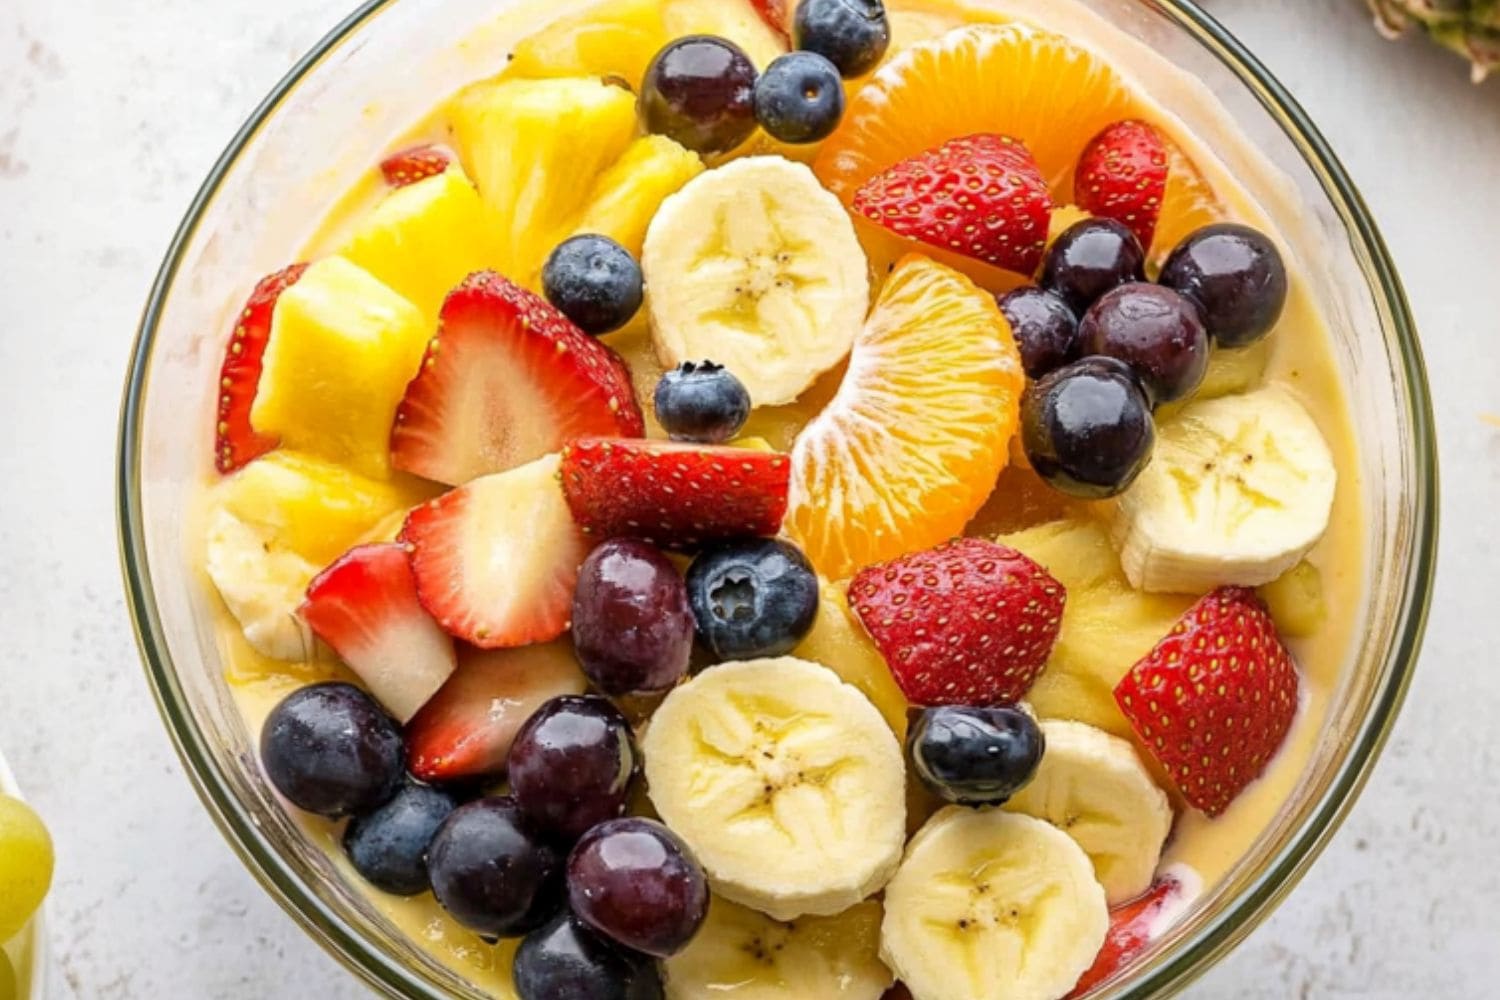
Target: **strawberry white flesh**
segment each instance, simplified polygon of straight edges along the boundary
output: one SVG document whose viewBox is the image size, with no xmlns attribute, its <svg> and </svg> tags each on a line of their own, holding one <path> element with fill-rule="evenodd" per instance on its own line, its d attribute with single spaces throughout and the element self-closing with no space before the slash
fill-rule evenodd
<svg viewBox="0 0 1500 1000">
<path fill-rule="evenodd" d="M 439 690 L 456 668 L 454 644 L 420 604 L 406 551 L 398 543 L 357 546 L 317 576 L 310 585 L 299 615 L 363 681 L 375 698 L 402 723 L 408 720 Z"/>
<path fill-rule="evenodd" d="M 484 649 L 508 648 L 552 640 L 567 630 L 578 570 L 590 546 L 574 522 L 558 482 L 559 456 L 552 454 L 514 470 L 483 477 L 413 510 L 399 539 L 407 545 L 420 602 L 449 634 Z"/>
</svg>

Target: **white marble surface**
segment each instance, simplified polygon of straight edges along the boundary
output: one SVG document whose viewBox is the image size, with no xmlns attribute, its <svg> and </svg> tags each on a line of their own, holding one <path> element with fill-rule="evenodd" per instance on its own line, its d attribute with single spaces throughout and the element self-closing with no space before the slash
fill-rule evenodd
<svg viewBox="0 0 1500 1000">
<path fill-rule="evenodd" d="M 241 868 L 202 812 L 165 737 L 141 674 L 120 593 L 113 524 L 113 449 L 118 391 L 135 320 L 160 254 L 199 180 L 245 114 L 303 50 L 350 5 L 348 0 L 5 0 L 0 3 L 0 425 L 7 429 L 0 452 L 0 743 L 56 831 L 60 860 L 53 902 L 53 997 L 74 1000 L 354 998 L 364 991 L 302 935 Z M 1494 512 L 1500 492 L 1500 430 L 1480 418 L 1500 411 L 1500 357 L 1495 291 L 1500 244 L 1500 80 L 1474 90 L 1459 63 L 1411 43 L 1395 48 L 1373 36 L 1356 0 L 1213 0 L 1210 7 L 1260 53 L 1320 122 L 1379 217 L 1410 289 L 1431 364 L 1445 472 L 1441 578 L 1421 672 L 1385 759 L 1344 830 L 1289 903 L 1190 994 L 1250 1000 L 1491 996 L 1500 977 L 1500 798 L 1494 791 L 1500 758 L 1497 586 Z"/>
</svg>

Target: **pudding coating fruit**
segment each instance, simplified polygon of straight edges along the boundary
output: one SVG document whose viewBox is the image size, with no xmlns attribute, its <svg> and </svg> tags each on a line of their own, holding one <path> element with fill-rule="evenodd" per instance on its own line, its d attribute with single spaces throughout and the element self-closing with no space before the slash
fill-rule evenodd
<svg viewBox="0 0 1500 1000">
<path fill-rule="evenodd" d="M 796 52 L 778 57 L 755 82 L 754 105 L 757 120 L 767 133 L 780 141 L 796 144 L 817 142 L 831 134 L 841 120 L 845 104 L 844 88 L 837 67 L 823 57 L 811 52 Z"/>
<path fill-rule="evenodd" d="M 1108 219 L 1085 219 L 1069 227 L 1048 247 L 1041 278 L 1041 286 L 1062 298 L 1080 318 L 1106 293 L 1123 284 L 1145 281 L 1145 254 L 1137 238 L 1124 224 Z"/>
<path fill-rule="evenodd" d="M 610 695 L 663 691 L 674 685 L 687 670 L 692 651 L 694 621 L 685 584 L 676 567 L 648 542 L 618 537 L 600 544 L 583 563 L 574 596 L 571 629 L 574 647 L 585 674 L 599 690 Z"/>
<path fill-rule="evenodd" d="M 1001 811 L 950 806 L 936 814 L 914 837 L 899 870 L 886 889 L 881 956 L 915 997 L 972 1000 L 1009 1000 L 1020 997 L 1041 1000 L 1065 995 L 1095 958 L 1106 936 L 1109 919 L 1103 890 L 1096 881 L 1088 857 L 1070 837 L 1044 821 Z"/>
<path fill-rule="evenodd" d="M 916 705 L 1009 705 L 1022 698 L 1044 666 L 1057 636 L 1066 597 L 1064 589 L 1042 567 L 1015 550 L 980 539 L 966 538 L 860 571 L 849 588 L 849 602 L 882 654 L 906 697 Z"/>
<path fill-rule="evenodd" d="M 645 73 L 638 104 L 641 123 L 648 132 L 664 135 L 693 151 L 700 153 L 726 153 L 747 140 L 756 127 L 753 93 L 758 71 L 747 54 L 730 40 L 706 35 L 696 35 L 671 41 L 655 57 Z"/>
<path fill-rule="evenodd" d="M 1181 400 L 1194 392 L 1204 380 L 1209 358 L 1209 341 L 1196 305 L 1170 289 L 1148 283 L 1132 283 L 1117 287 L 1100 298 L 1084 316 L 1079 328 L 1084 354 L 1109 356 L 1126 363 L 1136 373 L 1154 405 Z"/>
<path fill-rule="evenodd" d="M 540 927 L 560 907 L 563 860 L 558 851 L 528 826 L 512 798 L 483 798 L 457 808 L 436 832 L 427 856 L 433 892 L 440 904 L 460 923 L 479 934 L 494 937 L 514 937 Z"/>
<path fill-rule="evenodd" d="M 642 744 L 651 799 L 663 821 L 687 843 L 704 868 L 716 894 L 786 921 L 806 914 L 835 915 L 882 888 L 899 862 L 905 835 L 905 773 L 900 746 L 879 713 L 863 695 L 823 667 L 790 657 L 712 666 L 672 692 L 655 712 Z"/>
<path fill-rule="evenodd" d="M 535 829 L 564 841 L 574 840 L 597 824 L 623 815 L 639 763 L 628 720 L 606 699 L 596 696 L 564 696 L 545 703 L 523 726 L 510 749 L 507 770 L 511 791 L 518 807 Z"/>
<path fill-rule="evenodd" d="M 1084 499 L 1101 499 L 1124 493 L 1150 463 L 1156 437 L 1150 402 L 1133 371 L 1124 363 L 1108 357 L 1091 356 L 1052 372 L 1028 388 L 1021 407 L 1022 437 L 1028 459 L 1037 474 L 1059 491 Z"/>
<path fill-rule="evenodd" d="M 1299 676 L 1263 604 L 1251 590 L 1228 586 L 1212 592 L 1194 604 L 1172 630 L 1116 687 L 1115 697 L 1145 748 L 1154 756 L 1189 803 L 1212 817 L 1223 813 L 1244 788 L 1261 775 L 1281 745 L 1297 711 Z"/>
<path fill-rule="evenodd" d="M 1028 286 L 1009 292 L 998 300 L 999 308 L 1009 322 L 1028 377 L 1036 379 L 1078 358 L 1083 353 L 1079 335 L 1079 319 L 1061 297 L 1035 286 Z"/>
<path fill-rule="evenodd" d="M 15 798 L 0 794 L 0 942 L 8 940 L 20 932 L 45 899 L 52 880 L 55 859 L 51 837 L 41 819 L 28 805 Z M 4 986 L 3 970 L 0 970 L 0 987 Z"/>
<path fill-rule="evenodd" d="M 289 695 L 273 709 L 263 725 L 260 742 L 261 761 L 271 783 L 279 793 L 301 809 L 334 819 L 376 808 L 392 798 L 402 782 L 404 756 L 400 731 L 394 721 L 363 691 L 347 683 L 327 682 L 304 687 Z"/>
<path fill-rule="evenodd" d="M 1207 226 L 1192 233 L 1173 250 L 1162 270 L 1160 281 L 1200 305 L 1206 326 L 1217 344 L 1227 348 L 1244 347 L 1268 335 L 1280 317 L 1288 294 L 1288 277 L 1279 250 L 1267 236 L 1247 226 L 1226 223 Z"/>
<path fill-rule="evenodd" d="M 1091 140 L 1080 158 L 1073 183 L 1075 202 L 1091 215 L 1118 220 L 1135 234 L 1143 248 L 1150 249 L 1167 188 L 1169 161 L 1167 148 L 1159 132 L 1147 122 L 1129 119 L 1109 126 Z"/>
<path fill-rule="evenodd" d="M 566 866 L 570 908 L 588 926 L 626 948 L 662 959 L 683 950 L 697 933 L 706 916 L 710 901 L 704 873 L 685 844 L 667 828 L 650 820 L 630 817 L 599 824 L 585 834 L 573 849 Z"/>
<path fill-rule="evenodd" d="M 741 660 L 778 656 L 790 652 L 810 631 L 820 608 L 818 579 L 803 553 L 792 544 L 778 539 L 750 539 L 718 543 L 699 554 L 687 572 L 687 591 L 700 642 L 720 660 Z"/>
<path fill-rule="evenodd" d="M 620 949 L 585 926 L 571 913 L 565 911 L 525 938 L 516 953 L 513 970 L 514 986 L 521 1000 L 661 1000 L 662 990 L 655 963 L 645 957 Z"/>
<path fill-rule="evenodd" d="M 673 440 L 709 444 L 722 444 L 735 437 L 749 418 L 752 406 L 748 391 L 740 380 L 726 368 L 710 361 L 699 362 L 686 361 L 662 375 L 654 394 L 655 416 Z"/>
<path fill-rule="evenodd" d="M 347 826 L 343 838 L 345 851 L 359 874 L 384 892 L 406 896 L 422 893 L 430 888 L 426 857 L 429 846 L 437 830 L 459 803 L 442 790 L 408 780 L 392 799 L 375 810 L 355 817 Z"/>
<path fill-rule="evenodd" d="M 270 335 L 274 307 L 282 292 L 300 279 L 307 269 L 306 264 L 296 264 L 261 279 L 237 316 L 220 374 L 216 425 L 215 464 L 220 473 L 229 474 L 276 447 L 276 436 L 259 432 L 252 427 L 250 414 L 262 371 L 262 360 Z"/>
<path fill-rule="evenodd" d="M 914 772 L 928 790 L 946 801 L 969 806 L 997 805 L 1006 801 L 1031 781 L 1043 756 L 1045 741 L 1036 721 L 1024 711 L 1011 707 L 977 708 L 947 706 L 922 710 L 909 735 L 907 745 Z"/>
<path fill-rule="evenodd" d="M 585 234 L 572 237 L 558 246 L 549 257 L 543 269 L 542 280 L 547 299 L 582 331 L 595 336 L 621 328 L 636 314 L 644 299 L 644 281 L 639 264 L 623 246 L 608 237 L 596 234 Z"/>
<path fill-rule="evenodd" d="M 793 40 L 798 49 L 816 53 L 830 61 L 847 78 L 862 76 L 877 66 L 891 44 L 891 31 L 883 0 L 799 0 L 795 10 L 793 25 Z"/>
</svg>

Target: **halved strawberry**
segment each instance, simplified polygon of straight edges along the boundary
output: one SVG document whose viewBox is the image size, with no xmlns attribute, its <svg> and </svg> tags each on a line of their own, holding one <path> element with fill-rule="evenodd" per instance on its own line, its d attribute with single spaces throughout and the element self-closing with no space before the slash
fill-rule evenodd
<svg viewBox="0 0 1500 1000">
<path fill-rule="evenodd" d="M 915 705 L 1003 705 L 1019 701 L 1042 671 L 1058 635 L 1067 592 L 1046 570 L 1015 549 L 977 538 L 964 538 L 868 568 L 856 575 L 849 588 L 848 601 L 880 651 L 905 697 Z"/>
<path fill-rule="evenodd" d="M 453 154 L 442 146 L 430 144 L 405 149 L 390 156 L 381 162 L 380 169 L 387 184 L 395 188 L 401 188 L 444 172 L 453 162 Z"/>
<path fill-rule="evenodd" d="M 1074 199 L 1079 206 L 1092 215 L 1116 220 L 1130 228 L 1139 239 L 1143 248 L 1150 249 L 1165 194 L 1169 170 L 1167 149 L 1159 133 L 1151 124 L 1136 120 L 1126 120 L 1108 126 L 1090 141 L 1079 159 L 1074 180 Z"/>
<path fill-rule="evenodd" d="M 567 630 L 579 567 L 590 547 L 573 520 L 558 484 L 559 457 L 553 454 L 515 469 L 478 479 L 411 511 L 398 539 L 407 545 L 420 602 L 449 634 L 483 648 L 507 648 L 552 640 Z"/>
<path fill-rule="evenodd" d="M 979 134 L 952 140 L 899 163 L 867 181 L 855 194 L 853 210 L 899 235 L 1030 276 L 1042 261 L 1053 205 L 1051 193 L 1032 155 L 1021 141 L 997 134 Z"/>
<path fill-rule="evenodd" d="M 1297 711 L 1299 676 L 1267 609 L 1252 589 L 1224 586 L 1208 594 L 1188 609 L 1165 638 L 1130 670 L 1114 689 L 1115 699 L 1144 747 L 1154 756 L 1190 804 L 1211 816 L 1220 815 L 1247 785 L 1259 777 L 1281 745 Z"/>
<path fill-rule="evenodd" d="M 481 651 L 466 647 L 461 648 L 457 673 L 405 728 L 408 764 L 411 773 L 423 781 L 444 781 L 503 773 L 509 750 L 518 730 L 542 704 L 554 697 L 582 693 L 587 686 L 567 643 L 561 641 L 511 650 Z"/>
<path fill-rule="evenodd" d="M 374 697 L 400 721 L 407 721 L 429 700 L 455 670 L 454 644 L 420 604 L 405 547 L 398 544 L 373 544 L 355 547 L 312 580 L 298 614 L 364 682 Z"/>
<path fill-rule="evenodd" d="M 701 446 L 654 440 L 587 439 L 569 443 L 562 454 L 562 487 L 572 514 L 585 533 L 598 540 L 619 536 L 638 537 L 668 548 L 689 548 L 715 539 L 775 535 L 787 508 L 790 462 L 786 454 L 742 448 Z"/>
<path fill-rule="evenodd" d="M 1144 895 L 1111 911 L 1109 929 L 1100 952 L 1093 965 L 1083 975 L 1065 1000 L 1074 1000 L 1085 995 L 1099 984 L 1107 980 L 1145 950 L 1155 934 L 1164 909 L 1182 893 L 1182 886 L 1176 878 L 1169 874 L 1159 879 Z"/>
<path fill-rule="evenodd" d="M 790 45 L 791 39 L 791 20 L 789 6 L 787 0 L 750 0 L 752 6 L 763 21 L 784 40 Z"/>
<path fill-rule="evenodd" d="M 607 346 L 581 332 L 548 302 L 492 272 L 475 272 L 449 295 L 442 309 L 439 330 L 397 410 L 390 446 L 395 467 L 453 486 L 529 462 L 558 449 L 568 440 L 582 436 L 643 436 L 644 422 L 625 363 Z"/>
<path fill-rule="evenodd" d="M 221 474 L 233 472 L 276 447 L 279 441 L 273 436 L 258 433 L 251 425 L 250 414 L 262 370 L 262 360 L 270 334 L 275 304 L 282 292 L 301 278 L 308 265 L 299 262 L 264 278 L 256 286 L 238 316 L 221 368 L 216 428 L 215 465 Z"/>
</svg>

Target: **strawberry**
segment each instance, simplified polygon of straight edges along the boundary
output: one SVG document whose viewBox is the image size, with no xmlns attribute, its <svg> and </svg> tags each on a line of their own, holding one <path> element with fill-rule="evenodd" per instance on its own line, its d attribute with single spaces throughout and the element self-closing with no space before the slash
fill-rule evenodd
<svg viewBox="0 0 1500 1000">
<path fill-rule="evenodd" d="M 1023 697 L 1044 666 L 1058 635 L 1066 591 L 1046 570 L 1018 551 L 982 539 L 965 538 L 864 569 L 852 581 L 847 598 L 909 701 L 917 705 L 990 705 L 1014 703 Z"/>
<path fill-rule="evenodd" d="M 1052 207 L 1052 196 L 1032 156 L 1020 141 L 1003 135 L 981 134 L 953 140 L 906 160 L 867 181 L 855 194 L 853 210 L 899 235 L 1027 275 L 1034 273 L 1043 258 Z"/>
<path fill-rule="evenodd" d="M 1161 136 L 1154 127 L 1142 121 L 1126 120 L 1108 126 L 1089 142 L 1079 160 L 1074 177 L 1074 196 L 1077 204 L 1092 215 L 1116 220 L 1130 228 L 1139 239 L 1143 248 L 1150 248 L 1164 199 L 1169 170 L 1167 149 Z"/>
<path fill-rule="evenodd" d="M 395 543 L 357 546 L 313 579 L 298 614 L 364 682 L 376 699 L 400 721 L 408 720 L 441 687 L 455 668 L 454 644 L 420 605 L 405 547 Z"/>
<path fill-rule="evenodd" d="M 442 309 L 439 330 L 397 410 L 391 438 L 392 460 L 396 467 L 452 486 L 528 462 L 555 451 L 572 438 L 589 435 L 638 437 L 644 434 L 644 423 L 626 365 L 610 348 L 583 333 L 545 300 L 492 272 L 477 272 L 450 293 Z"/>
<path fill-rule="evenodd" d="M 1081 997 L 1112 976 L 1145 950 L 1167 905 L 1179 897 L 1183 886 L 1173 877 L 1169 875 L 1160 879 L 1140 898 L 1111 910 L 1110 923 L 1103 946 L 1093 965 L 1086 971 L 1065 1000 Z"/>
<path fill-rule="evenodd" d="M 398 540 L 407 545 L 419 600 L 442 628 L 455 637 L 485 649 L 514 647 L 552 640 L 567 630 L 578 571 L 589 547 L 574 523 L 557 482 L 558 459 L 554 454 L 504 473 L 482 477 L 411 511 Z"/>
<path fill-rule="evenodd" d="M 763 21 L 783 40 L 790 44 L 791 38 L 789 29 L 790 19 L 787 0 L 750 0 L 752 6 Z"/>
<path fill-rule="evenodd" d="M 387 184 L 394 188 L 402 188 L 445 172 L 453 161 L 453 156 L 446 148 L 436 145 L 424 145 L 403 150 L 388 157 L 380 163 L 380 170 Z"/>
<path fill-rule="evenodd" d="M 262 370 L 262 359 L 270 336 L 274 307 L 282 292 L 301 278 L 308 265 L 299 262 L 263 279 L 257 284 L 239 315 L 221 367 L 219 401 L 217 409 L 215 460 L 218 471 L 223 474 L 233 472 L 276 447 L 278 442 L 275 437 L 257 432 L 251 425 L 250 414 Z"/>
<path fill-rule="evenodd" d="M 423 781 L 448 781 L 503 773 L 514 736 L 534 712 L 553 697 L 584 692 L 586 684 L 567 643 L 559 642 L 517 649 L 486 652 L 462 647 L 457 672 L 405 728 L 409 771 Z"/>
<path fill-rule="evenodd" d="M 770 536 L 778 531 L 787 507 L 790 461 L 785 454 L 759 450 L 682 444 L 656 440 L 593 439 L 574 440 L 562 453 L 562 486 L 573 516 L 585 533 L 599 540 L 617 536 L 634 536 L 668 548 L 689 548 L 712 540 L 748 536 Z"/>
<path fill-rule="evenodd" d="M 1132 667 L 1115 688 L 1115 699 L 1142 743 L 1168 773 L 1189 804 L 1212 816 L 1218 816 L 1248 784 L 1258 777 L 1279 748 L 1297 712 L 1299 678 L 1265 605 L 1250 588 L 1222 587 L 1196 602 L 1152 651 Z"/>
</svg>

